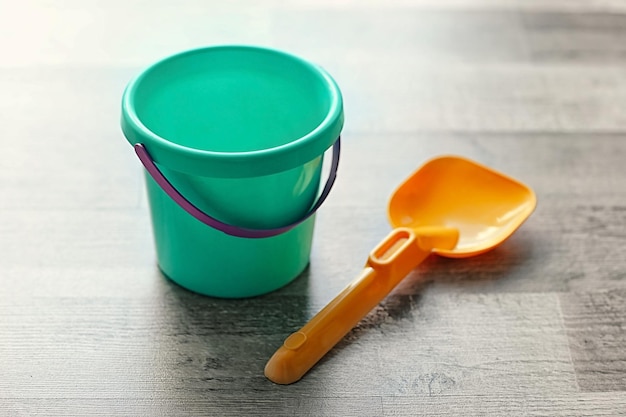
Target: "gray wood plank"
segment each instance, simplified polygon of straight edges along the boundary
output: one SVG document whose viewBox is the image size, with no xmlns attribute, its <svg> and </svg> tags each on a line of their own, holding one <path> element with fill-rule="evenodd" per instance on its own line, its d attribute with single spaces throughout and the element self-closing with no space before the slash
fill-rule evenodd
<svg viewBox="0 0 626 417">
<path fill-rule="evenodd" d="M 502 396 L 494 397 L 477 395 L 461 397 L 447 396 L 421 399 L 408 397 L 393 397 L 384 399 L 383 405 L 387 411 L 386 416 L 413 416 L 417 414 L 432 416 L 454 416 L 458 415 L 473 416 L 495 415 L 526 416 L 588 416 L 624 416 L 626 404 L 625 399 L 606 396 L 591 397 L 587 396 Z"/>
<path fill-rule="evenodd" d="M 568 335 L 570 339 L 570 349 L 576 372 L 578 383 L 583 391 L 601 392 L 612 391 L 626 391 L 626 306 L 625 299 L 626 295 L 624 290 L 615 290 L 608 292 L 565 293 L 560 295 L 560 301 L 563 311 L 563 316 Z"/>
<path fill-rule="evenodd" d="M 0 229 L 3 238 L 0 245 L 3 251 L 2 267 L 7 269 L 18 268 L 31 271 L 59 268 L 67 268 L 71 270 L 93 270 L 97 268 L 104 272 L 107 268 L 132 267 L 130 268 L 144 267 L 153 262 L 154 257 L 148 213 L 144 209 L 122 210 L 15 210 L 0 210 L 3 220 Z M 15 245 L 16 241 L 23 241 L 25 244 Z"/>
<path fill-rule="evenodd" d="M 120 116 L 120 94 L 133 71 L 100 68 L 82 69 L 39 68 L 31 69 L 0 69 L 0 88 L 8 99 L 0 101 L 0 121 L 2 128 L 3 153 L 0 168 L 0 191 L 5 197 L 0 200 L 0 209 L 22 210 L 27 209 L 51 210 L 56 209 L 97 209 L 130 208 L 138 206 L 143 183 L 132 149 L 124 140 L 117 122 Z"/>
<path fill-rule="evenodd" d="M 281 399 L 271 399 L 253 396 L 246 398 L 228 397 L 224 398 L 209 395 L 204 398 L 190 399 L 166 399 L 154 398 L 128 399 L 104 399 L 100 398 L 90 399 L 33 399 L 23 400 L 19 399 L 11 404 L 0 404 L 0 413 L 17 417 L 39 415 L 66 417 L 71 416 L 105 416 L 118 415 L 143 417 L 148 416 L 165 417 L 174 415 L 184 417 L 214 416 L 237 417 L 244 415 L 255 416 L 261 416 L 268 415 L 280 417 L 294 416 L 298 407 L 298 400 L 293 398 Z"/>
<path fill-rule="evenodd" d="M 95 399 L 89 400 L 50 400 L 32 399 L 25 401 L 17 401 L 9 405 L 0 403 L 0 412 L 14 416 L 46 415 L 51 416 L 95 416 L 110 415 L 143 416 L 205 416 L 209 415 L 230 416 L 250 415 L 295 416 L 305 415 L 328 416 L 344 415 L 349 416 L 455 416 L 461 414 L 469 416 L 499 415 L 503 413 L 513 416 L 623 416 L 626 403 L 621 399 L 601 394 L 546 398 L 542 396 L 530 397 L 449 396 L 420 398 L 410 397 L 386 397 L 382 399 L 369 397 L 341 398 L 289 398 L 273 400 L 251 396 L 244 398 L 223 398 L 211 396 L 207 398 L 194 400 L 163 400 L 154 398 L 148 399 L 118 400 Z"/>
</svg>

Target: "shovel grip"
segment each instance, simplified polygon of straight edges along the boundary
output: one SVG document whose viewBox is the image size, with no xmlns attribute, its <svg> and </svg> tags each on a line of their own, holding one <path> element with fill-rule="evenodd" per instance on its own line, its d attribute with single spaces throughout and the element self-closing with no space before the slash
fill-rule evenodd
<svg viewBox="0 0 626 417">
<path fill-rule="evenodd" d="M 289 336 L 268 362 L 265 368 L 265 376 L 277 384 L 289 384 L 297 381 L 310 369 L 365 316 L 384 299 L 387 295 L 404 277 L 430 254 L 434 243 L 450 249 L 456 245 L 458 233 L 455 229 L 443 228 L 432 228 L 425 232 L 436 234 L 434 239 L 427 236 L 421 237 L 413 229 L 396 228 L 370 253 L 366 266 L 360 275 L 353 281 L 301 329 Z"/>
</svg>

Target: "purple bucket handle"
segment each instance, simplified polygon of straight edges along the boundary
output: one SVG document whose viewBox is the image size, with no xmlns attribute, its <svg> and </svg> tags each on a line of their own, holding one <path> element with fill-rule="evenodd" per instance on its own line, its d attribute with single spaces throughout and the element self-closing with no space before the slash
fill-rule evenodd
<svg viewBox="0 0 626 417">
<path fill-rule="evenodd" d="M 338 167 L 340 152 L 340 136 L 335 142 L 333 146 L 333 153 L 331 167 L 327 181 L 319 197 L 316 202 L 304 216 L 304 217 L 288 225 L 276 228 L 268 229 L 252 229 L 240 227 L 222 222 L 209 215 L 198 208 L 188 200 L 172 185 L 155 164 L 144 145 L 140 143 L 134 145 L 135 151 L 143 165 L 154 180 L 165 192 L 170 197 L 182 208 L 192 216 L 203 223 L 215 229 L 232 236 L 246 238 L 263 238 L 275 236 L 286 232 L 309 218 L 317 211 L 328 196 L 335 182 Z"/>
</svg>

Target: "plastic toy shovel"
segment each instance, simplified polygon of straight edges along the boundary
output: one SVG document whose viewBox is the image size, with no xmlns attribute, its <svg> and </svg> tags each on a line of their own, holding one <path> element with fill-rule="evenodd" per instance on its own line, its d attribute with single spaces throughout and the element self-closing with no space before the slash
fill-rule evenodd
<svg viewBox="0 0 626 417">
<path fill-rule="evenodd" d="M 392 195 L 388 208 L 389 221 L 395 229 L 370 253 L 364 271 L 301 329 L 288 337 L 264 367 L 266 377 L 277 384 L 289 384 L 297 381 L 312 367 L 370 311 L 412 270 L 433 252 L 448 257 L 469 257 L 488 251 L 504 241 L 526 220 L 536 206 L 536 197 L 531 189 L 519 182 L 489 168 L 463 158 L 448 156 L 431 160 L 410 176 Z"/>
</svg>

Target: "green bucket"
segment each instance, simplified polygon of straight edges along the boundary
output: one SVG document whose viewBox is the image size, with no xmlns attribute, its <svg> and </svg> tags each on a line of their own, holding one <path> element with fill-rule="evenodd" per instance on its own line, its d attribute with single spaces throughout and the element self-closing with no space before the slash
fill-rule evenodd
<svg viewBox="0 0 626 417">
<path fill-rule="evenodd" d="M 155 63 L 130 82 L 123 95 L 121 125 L 126 138 L 134 147 L 146 170 L 146 183 L 159 267 L 168 278 L 189 290 L 216 297 L 236 298 L 260 295 L 282 287 L 297 277 L 309 263 L 316 211 L 327 196 L 333 184 L 339 159 L 339 137 L 343 124 L 343 110 L 340 90 L 328 73 L 319 67 L 292 55 L 271 49 L 247 46 L 222 46 L 203 48 L 184 52 Z M 329 177 L 318 198 L 324 153 L 332 146 L 333 156 Z"/>
</svg>

